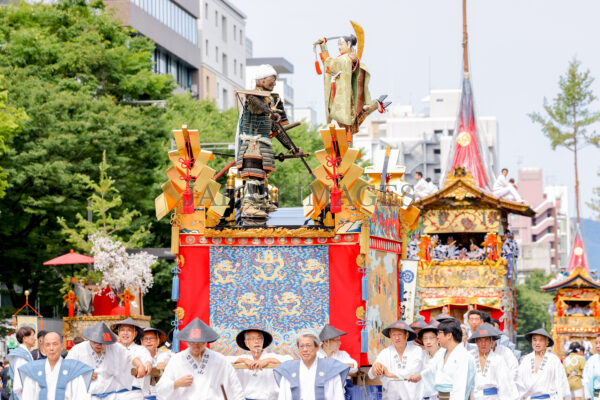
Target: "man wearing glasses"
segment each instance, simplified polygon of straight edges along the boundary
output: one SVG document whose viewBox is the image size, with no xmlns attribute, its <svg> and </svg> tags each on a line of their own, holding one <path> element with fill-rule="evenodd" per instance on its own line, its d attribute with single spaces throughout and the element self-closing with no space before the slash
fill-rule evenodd
<svg viewBox="0 0 600 400">
<path fill-rule="evenodd" d="M 317 353 L 319 349 L 319 340 L 316 334 L 309 330 L 302 330 L 299 335 L 296 342 L 301 360 L 293 360 L 285 362 L 275 369 L 274 373 L 280 389 L 278 400 L 344 400 L 344 391 L 343 386 L 350 367 L 332 358 L 317 358 Z"/>
<path fill-rule="evenodd" d="M 157 350 L 166 342 L 167 336 L 163 331 L 155 328 L 145 328 L 143 337 L 142 338 L 142 344 L 149 352 L 152 358 L 152 370 L 150 374 L 144 378 L 142 390 L 145 400 L 157 400 L 156 384 L 158 381 L 171 356 L 171 352 L 163 348 L 164 351 Z"/>
<path fill-rule="evenodd" d="M 244 391 L 244 395 L 246 399 L 259 400 L 277 400 L 278 388 L 272 369 L 279 365 L 285 361 L 292 360 L 292 357 L 280 355 L 265 350 L 273 341 L 272 335 L 267 331 L 257 328 L 251 328 L 240 331 L 235 339 L 238 346 L 247 352 L 239 356 L 233 356 L 228 358 L 235 364 L 242 364 L 246 366 L 235 370 Z"/>
</svg>

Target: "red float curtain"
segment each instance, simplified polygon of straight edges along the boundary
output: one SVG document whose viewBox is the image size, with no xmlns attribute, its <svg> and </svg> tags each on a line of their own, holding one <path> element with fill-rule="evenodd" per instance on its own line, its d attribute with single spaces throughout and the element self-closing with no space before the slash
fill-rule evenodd
<svg viewBox="0 0 600 400">
<path fill-rule="evenodd" d="M 178 304 L 179 307 L 183 308 L 184 316 L 180 330 L 197 317 L 209 325 L 210 319 L 210 246 L 200 246 L 198 247 L 180 247 L 180 254 L 183 258 L 184 262 L 179 277 L 179 284 L 180 294 Z"/>
<path fill-rule="evenodd" d="M 330 323 L 348 334 L 341 337 L 341 349 L 348 352 L 352 358 L 361 363 L 360 342 L 360 336 L 361 326 L 356 323 L 360 321 L 356 315 L 358 307 L 364 306 L 361 294 L 361 280 L 362 276 L 355 261 L 360 249 L 359 244 L 329 245 L 329 289 L 330 293 L 329 308 Z"/>
<path fill-rule="evenodd" d="M 431 314 L 430 310 L 422 310 L 421 312 L 420 310 L 420 315 L 424 317 L 426 323 L 429 324 L 430 322 Z"/>
<path fill-rule="evenodd" d="M 503 331 L 504 327 L 504 321 L 501 320 L 501 319 L 504 314 L 501 310 L 493 309 L 491 311 L 491 318 L 494 319 L 501 321 L 500 326 L 500 330 Z"/>
</svg>

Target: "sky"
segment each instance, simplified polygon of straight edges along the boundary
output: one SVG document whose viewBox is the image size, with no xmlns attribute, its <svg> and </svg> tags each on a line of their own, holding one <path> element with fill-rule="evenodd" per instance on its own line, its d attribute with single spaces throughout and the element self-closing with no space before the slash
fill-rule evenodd
<svg viewBox="0 0 600 400">
<path fill-rule="evenodd" d="M 596 79 L 591 89 L 600 97 L 600 22 L 600 0 L 470 0 L 468 4 L 469 57 L 476 111 L 479 116 L 496 116 L 499 124 L 500 165 L 511 170 L 510 175 L 516 178 L 518 168 L 542 167 L 545 185 L 568 185 L 570 214 L 575 217 L 573 153 L 564 149 L 553 150 L 538 125 L 532 124 L 527 113 L 541 112 L 545 96 L 550 102 L 557 94 L 559 77 L 566 73 L 570 59 L 577 57 Z M 462 0 L 383 0 L 376 2 L 349 0 L 340 1 L 290 0 L 229 0 L 247 15 L 246 35 L 253 41 L 253 57 L 284 57 L 294 65 L 295 70 L 290 82 L 294 89 L 295 107 L 311 106 L 323 118 L 322 76 L 316 76 L 312 43 L 320 37 L 353 33 L 349 20 L 357 21 L 365 31 L 365 46 L 362 60 L 371 72 L 370 90 L 372 94 L 387 93 L 394 104 L 412 104 L 417 112 L 425 108 L 420 100 L 427 96 L 430 89 L 460 89 L 462 73 Z M 580 204 L 583 218 L 591 218 L 593 213 L 585 203 L 591 198 L 594 187 L 600 187 L 600 149 L 589 146 L 579 153 Z M 600 111 L 600 101 L 591 107 Z M 600 123 L 592 128 L 600 132 Z"/>
</svg>

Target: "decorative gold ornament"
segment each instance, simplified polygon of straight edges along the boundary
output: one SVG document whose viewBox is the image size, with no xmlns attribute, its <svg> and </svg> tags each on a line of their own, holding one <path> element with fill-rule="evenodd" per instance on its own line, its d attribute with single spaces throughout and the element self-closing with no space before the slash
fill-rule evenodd
<svg viewBox="0 0 600 400">
<path fill-rule="evenodd" d="M 461 132 L 460 132 L 457 138 L 457 142 L 461 147 L 465 147 L 469 145 L 471 142 L 472 138 L 470 133 L 465 131 Z"/>
</svg>

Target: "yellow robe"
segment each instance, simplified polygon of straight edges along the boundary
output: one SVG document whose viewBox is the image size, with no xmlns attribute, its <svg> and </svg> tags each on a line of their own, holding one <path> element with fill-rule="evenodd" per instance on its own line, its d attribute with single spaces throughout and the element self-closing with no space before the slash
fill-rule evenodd
<svg viewBox="0 0 600 400">
<path fill-rule="evenodd" d="M 571 391 L 577 390 L 583 388 L 582 376 L 586 361 L 584 357 L 574 353 L 572 353 L 564 359 L 563 364 L 567 375 L 570 388 Z"/>
<path fill-rule="evenodd" d="M 348 54 L 343 54 L 337 57 L 327 57 L 324 61 L 325 72 L 324 77 L 325 106 L 327 122 L 329 123 L 334 120 L 341 125 L 353 125 L 357 115 L 356 110 L 356 106 L 358 94 L 358 84 L 359 68 L 365 71 L 364 87 L 364 92 L 365 98 L 364 105 L 369 105 L 371 101 L 368 87 L 370 76 L 369 72 L 361 62 L 358 69 L 353 72 L 353 62 L 352 57 Z M 335 80 L 335 96 L 332 96 L 332 79 L 338 72 L 340 73 Z"/>
</svg>

